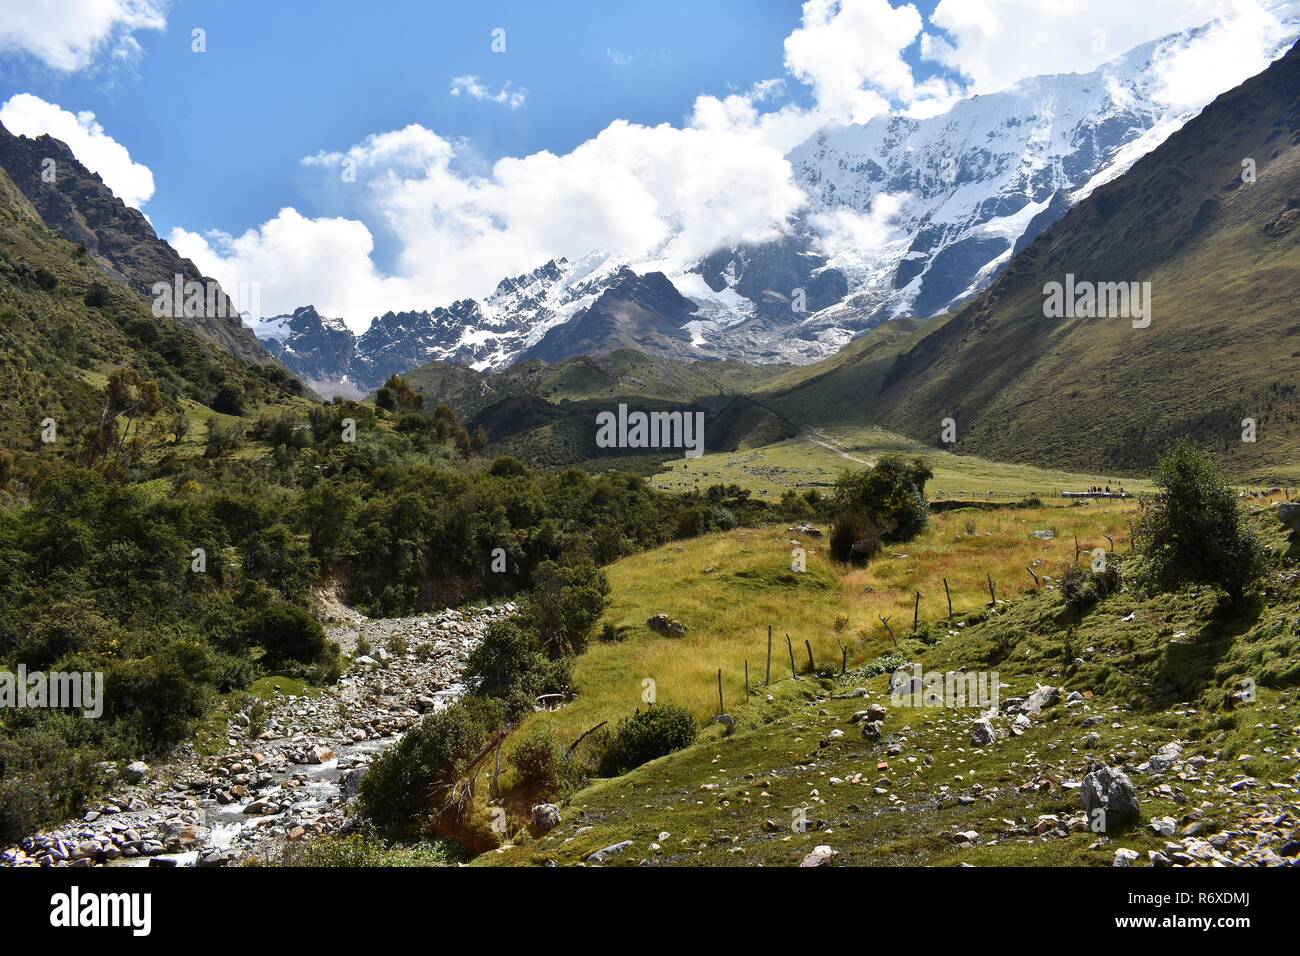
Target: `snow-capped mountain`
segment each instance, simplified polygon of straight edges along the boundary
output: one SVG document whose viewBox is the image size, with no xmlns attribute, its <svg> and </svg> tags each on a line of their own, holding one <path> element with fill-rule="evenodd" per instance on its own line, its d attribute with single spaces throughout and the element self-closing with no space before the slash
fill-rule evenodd
<svg viewBox="0 0 1300 956">
<path fill-rule="evenodd" d="M 367 331 L 357 338 L 340 319 L 322 319 L 311 305 L 287 315 L 263 319 L 253 326 L 259 340 L 278 358 L 322 395 L 357 397 L 378 388 L 390 375 L 435 361 L 450 361 L 480 370 L 498 370 L 541 342 L 547 332 L 594 304 L 603 293 L 625 279 L 626 260 L 615 252 L 596 252 L 572 262 L 563 258 L 552 260 L 529 273 L 503 279 L 491 295 L 480 302 L 470 298 L 427 311 L 389 312 L 373 319 Z"/>
<path fill-rule="evenodd" d="M 1032 77 L 1004 91 L 963 100 L 945 114 L 920 121 L 897 115 L 880 116 L 865 124 L 823 129 L 787 155 L 811 203 L 804 219 L 820 238 L 812 247 L 827 256 L 827 269 L 846 279 L 849 291 L 841 300 L 809 315 L 792 334 L 802 339 L 842 340 L 883 320 L 906 315 L 929 316 L 945 311 L 982 289 L 1016 252 L 1100 184 L 1119 176 L 1199 112 L 1199 108 L 1174 111 L 1162 103 L 1158 60 L 1169 45 L 1189 43 L 1201 31 L 1193 30 L 1139 46 L 1091 73 Z M 1280 57 L 1300 33 L 1295 22 L 1271 55 Z M 747 279 L 744 254 L 734 258 L 737 285 Z"/>
<path fill-rule="evenodd" d="M 1161 59 L 1171 46 L 1189 43 L 1202 31 L 1191 30 L 1137 47 L 1091 73 L 1032 77 L 998 93 L 972 97 L 929 119 L 884 114 L 864 124 L 824 128 L 786 156 L 809 204 L 781 239 L 715 251 L 682 273 L 660 274 L 654 255 L 635 262 L 615 251 L 597 251 L 575 261 L 557 258 L 524 275 L 503 279 L 491 295 L 425 311 L 384 314 L 347 349 L 348 332 L 339 321 L 321 320 L 311 308 L 260 322 L 255 328 L 264 345 L 323 394 L 360 394 L 377 388 L 390 374 L 442 359 L 482 370 L 498 370 L 524 358 L 557 359 L 629 346 L 682 359 L 732 358 L 752 362 L 812 362 L 832 354 L 860 332 L 892 317 L 937 315 L 982 290 L 1018 251 L 1100 185 L 1118 176 L 1198 113 L 1200 108 L 1173 110 L 1162 101 Z M 1300 20 L 1293 20 L 1272 55 L 1280 58 L 1300 34 Z"/>
</svg>

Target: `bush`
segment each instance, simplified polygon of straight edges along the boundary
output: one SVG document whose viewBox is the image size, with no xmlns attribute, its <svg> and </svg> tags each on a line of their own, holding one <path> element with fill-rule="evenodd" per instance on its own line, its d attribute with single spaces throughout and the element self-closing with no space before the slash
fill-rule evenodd
<svg viewBox="0 0 1300 956">
<path fill-rule="evenodd" d="M 1061 577 L 1059 588 L 1065 603 L 1075 610 L 1085 609 L 1097 601 L 1117 591 L 1120 583 L 1120 573 L 1113 563 L 1108 563 L 1104 571 L 1094 571 L 1076 564 L 1066 569 Z"/>
<path fill-rule="evenodd" d="M 694 742 L 697 730 L 694 718 L 687 709 L 671 704 L 654 704 L 632 716 L 621 720 L 613 733 L 609 738 L 599 764 L 601 776 L 617 776 L 652 760 L 688 746 Z"/>
<path fill-rule="evenodd" d="M 579 654 L 585 649 L 590 630 L 603 612 L 609 589 L 606 577 L 588 558 L 569 565 L 561 565 L 551 561 L 543 561 L 533 573 L 531 590 L 522 607 L 523 617 L 542 639 L 544 649 L 553 657 Z"/>
<path fill-rule="evenodd" d="M 863 566 L 879 552 L 881 545 L 881 537 L 879 529 L 862 512 L 855 510 L 846 510 L 837 517 L 832 524 L 829 541 L 830 552 L 834 560 Z"/>
<path fill-rule="evenodd" d="M 237 385 L 227 383 L 220 387 L 210 405 L 213 410 L 223 414 L 234 416 L 242 416 L 245 411 L 246 396 L 244 390 Z"/>
<path fill-rule="evenodd" d="M 563 791 L 567 774 L 565 756 L 557 746 L 550 733 L 540 728 L 535 728 L 518 742 L 509 758 L 509 764 L 514 769 L 516 790 L 530 800 L 554 799 Z"/>
<path fill-rule="evenodd" d="M 480 677 L 475 693 L 503 700 L 511 717 L 530 711 L 539 695 L 567 692 L 571 681 L 572 657 L 562 656 L 552 659 L 547 655 L 538 632 L 525 621 L 517 619 L 505 619 L 492 624 L 484 638 L 471 654 L 467 665 L 470 672 Z"/>
<path fill-rule="evenodd" d="M 479 755 L 505 721 L 505 709 L 499 700 L 470 696 L 435 714 L 428 715 L 392 747 L 375 759 L 362 781 L 358 796 L 358 813 L 386 835 L 417 836 L 426 831 L 471 843 L 483 843 L 483 835 L 476 833 L 471 821 L 463 817 L 458 806 L 449 805 L 452 787 L 461 779 L 473 758 Z"/>
<path fill-rule="evenodd" d="M 108 288 L 104 283 L 96 281 L 92 284 L 85 294 L 83 300 L 84 304 L 90 307 L 99 309 L 107 305 L 109 301 Z"/>
<path fill-rule="evenodd" d="M 836 501 L 842 513 L 848 511 L 859 512 L 878 529 L 881 540 L 888 542 L 900 542 L 910 540 L 923 531 L 929 520 L 929 510 L 924 487 L 933 474 L 929 467 L 919 458 L 908 461 L 898 455 L 885 455 L 869 470 L 847 473 L 838 480 L 836 488 Z"/>
<path fill-rule="evenodd" d="M 1148 586 L 1168 591 L 1184 583 L 1216 584 L 1224 589 L 1233 600 L 1240 599 L 1248 587 L 1264 573 L 1267 555 L 1263 544 L 1247 526 L 1233 492 L 1215 466 L 1188 441 L 1183 440 L 1159 462 L 1155 481 L 1161 490 L 1153 499 L 1146 500 L 1134 532 L 1135 550 L 1142 558 L 1142 575 Z"/>
<path fill-rule="evenodd" d="M 329 645 L 322 627 L 307 610 L 278 599 L 253 612 L 242 628 L 242 638 L 246 644 L 265 648 L 268 664 L 274 666 L 289 661 L 310 664 L 322 661 L 329 651 Z"/>
</svg>

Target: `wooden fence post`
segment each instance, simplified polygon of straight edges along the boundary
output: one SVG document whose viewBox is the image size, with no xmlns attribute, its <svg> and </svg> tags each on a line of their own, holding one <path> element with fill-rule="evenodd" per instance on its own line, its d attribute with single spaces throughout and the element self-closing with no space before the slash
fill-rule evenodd
<svg viewBox="0 0 1300 956">
<path fill-rule="evenodd" d="M 770 686 L 771 680 L 772 639 L 772 626 L 770 623 L 768 629 L 767 660 L 765 686 Z"/>
<path fill-rule="evenodd" d="M 792 675 L 792 680 L 798 680 L 793 651 L 792 642 L 790 637 L 787 632 L 786 637 Z"/>
<path fill-rule="evenodd" d="M 813 653 L 809 639 L 805 639 L 805 644 L 809 658 L 810 666 L 810 674 L 812 674 L 816 671 Z"/>
<path fill-rule="evenodd" d="M 951 596 L 947 580 L 944 577 L 943 581 L 947 598 L 948 612 L 948 617 L 950 621 L 953 614 Z"/>
<path fill-rule="evenodd" d="M 996 595 L 992 578 L 990 573 L 988 576 L 988 582 L 991 599 L 991 607 L 996 605 Z"/>
<path fill-rule="evenodd" d="M 1026 565 L 1026 567 L 1034 581 L 1036 588 L 1040 586 L 1040 580 L 1038 575 L 1034 571 L 1031 566 Z"/>
<path fill-rule="evenodd" d="M 842 653 L 842 665 L 840 673 L 842 675 L 846 674 L 847 668 L 848 647 L 837 637 L 836 639 Z"/>
<path fill-rule="evenodd" d="M 725 714 L 723 695 L 722 671 L 720 668 L 717 673 L 719 704 L 719 716 Z"/>
<path fill-rule="evenodd" d="M 748 662 L 746 658 L 744 664 L 745 700 L 748 701 L 750 694 L 748 670 Z"/>
<path fill-rule="evenodd" d="M 921 592 L 917 591 L 915 595 L 914 620 L 913 625 L 913 634 L 917 631 L 919 623 L 919 604 L 921 597 Z"/>
<path fill-rule="evenodd" d="M 888 617 L 879 617 L 886 628 L 896 648 L 897 648 L 897 640 L 890 626 L 889 622 L 892 617 L 892 615 Z"/>
</svg>

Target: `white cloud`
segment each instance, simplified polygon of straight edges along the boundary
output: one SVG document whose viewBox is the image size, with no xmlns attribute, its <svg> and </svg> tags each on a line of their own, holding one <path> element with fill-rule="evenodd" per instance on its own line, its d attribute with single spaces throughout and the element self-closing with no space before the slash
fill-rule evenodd
<svg viewBox="0 0 1300 956">
<path fill-rule="evenodd" d="M 152 196 L 155 186 L 152 172 L 148 167 L 132 160 L 127 149 L 106 133 L 91 111 L 83 111 L 75 114 L 32 94 L 24 93 L 14 95 L 0 107 L 0 122 L 14 134 L 32 137 L 48 134 L 66 143 L 80 162 L 90 170 L 99 174 L 109 188 L 127 205 L 139 208 Z"/>
<path fill-rule="evenodd" d="M 1157 59 L 1163 97 L 1171 107 L 1222 91 L 1258 69 L 1277 16 L 1263 12 L 1262 0 L 1149 0 L 1142 8 L 1127 0 L 941 0 L 928 28 L 915 6 L 883 0 L 806 0 L 801 25 L 784 42 L 788 77 L 763 81 L 740 93 L 699 96 L 684 127 L 647 127 L 620 119 L 567 153 L 540 152 L 481 165 L 466 145 L 418 125 L 373 135 L 346 151 L 317 153 L 302 163 L 350 184 L 360 219 L 307 218 L 290 208 L 240 237 L 175 231 L 173 243 L 224 284 L 259 282 L 264 314 L 283 313 L 308 302 L 362 330 L 370 318 L 387 310 L 422 309 L 488 293 L 503 276 L 523 272 L 555 256 L 577 257 L 602 248 L 622 251 L 636 267 L 678 271 L 718 247 L 773 238 L 806 202 L 783 155 L 826 123 L 860 122 L 889 110 L 917 118 L 943 113 L 960 95 L 1001 88 L 1027 76 L 1066 70 L 1090 70 L 1141 43 L 1229 12 L 1228 19 L 1193 42 L 1162 51 Z M 908 197 L 882 194 L 869 212 L 813 216 L 823 250 L 833 257 L 889 244 Z M 494 93 L 472 75 L 452 82 L 452 94 L 518 108 L 527 92 L 506 86 Z M 375 235 L 397 250 L 388 276 L 374 264 Z M 907 61 L 913 51 L 947 69 L 919 80 Z M 785 86 L 792 79 L 809 85 L 811 106 L 788 101 Z"/>
<path fill-rule="evenodd" d="M 15 0 L 5 3 L 4 17 L 0 21 L 0 52 L 25 52 L 57 70 L 67 72 L 83 69 L 103 50 L 109 50 L 115 59 L 130 58 L 139 52 L 139 45 L 131 33 L 144 29 L 160 30 L 165 27 L 169 0 Z"/>
<path fill-rule="evenodd" d="M 453 97 L 464 95 L 476 101 L 489 101 L 505 105 L 513 110 L 525 105 L 528 90 L 521 88 L 512 88 L 509 81 L 497 92 L 493 93 L 481 83 L 476 75 L 461 75 L 452 79 L 450 92 Z"/>
<path fill-rule="evenodd" d="M 1204 106 L 1224 91 L 1239 85 L 1248 78 L 1266 69 L 1270 61 L 1270 51 L 1291 36 L 1276 14 L 1254 3 L 1238 4 L 1228 15 L 1211 24 L 1186 43 L 1166 46 L 1157 53 L 1153 64 L 1158 78 L 1155 98 L 1176 113 Z"/>
<path fill-rule="evenodd" d="M 558 256 L 578 257 L 598 248 L 616 249 L 655 268 L 681 269 L 721 245 L 775 237 L 805 200 L 781 152 L 724 131 L 667 126 L 648 127 L 619 120 L 568 154 L 545 152 L 500 160 L 483 176 L 465 175 L 454 168 L 458 146 L 417 125 L 373 136 L 345 152 L 316 154 L 303 162 L 341 175 L 351 169 L 371 217 L 400 243 L 394 276 L 382 276 L 373 263 L 373 233 L 359 221 L 307 218 L 288 208 L 267 223 L 238 237 L 174 231 L 172 244 L 222 283 L 259 282 L 264 314 L 275 314 L 311 302 L 326 314 L 344 317 L 354 329 L 363 329 L 371 317 L 391 309 L 425 308 L 488 293 L 503 276 L 520 273 Z"/>
<path fill-rule="evenodd" d="M 922 16 L 911 3 L 895 8 L 886 0 L 807 0 L 803 7 L 802 25 L 785 40 L 785 65 L 795 77 L 812 86 L 820 109 L 858 124 L 890 109 L 889 97 L 910 99 L 914 88 L 913 72 L 901 54 L 921 34 Z"/>
<path fill-rule="evenodd" d="M 923 55 L 963 76 L 970 84 L 970 94 L 998 91 L 1030 76 L 1059 73 L 1089 72 L 1138 45 L 1208 22 L 1220 16 L 1245 17 L 1258 33 L 1260 21 L 1278 22 L 1279 12 L 1267 13 L 1265 7 L 1278 11 L 1295 4 L 1264 0 L 1110 0 L 941 0 L 930 18 L 931 27 L 944 33 L 927 35 L 922 44 Z M 1206 57 L 1198 63 L 1205 86 L 1221 93 L 1239 81 L 1235 64 Z M 1238 36 L 1244 49 L 1246 28 Z M 1251 50 L 1252 63 L 1259 53 Z"/>
</svg>

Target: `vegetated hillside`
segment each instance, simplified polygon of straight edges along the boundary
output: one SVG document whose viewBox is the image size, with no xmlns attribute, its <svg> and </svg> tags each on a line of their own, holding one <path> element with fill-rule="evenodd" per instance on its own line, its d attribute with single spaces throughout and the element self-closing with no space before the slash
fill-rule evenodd
<svg viewBox="0 0 1300 956">
<path fill-rule="evenodd" d="M 948 315 L 932 319 L 902 318 L 882 324 L 848 345 L 833 357 L 815 365 L 796 368 L 764 384 L 755 398 L 806 426 L 834 425 L 851 422 L 857 424 L 873 421 L 880 413 L 880 393 L 882 385 L 895 365 L 896 358 L 945 321 Z"/>
<path fill-rule="evenodd" d="M 1300 456 L 1300 88 L 1300 49 L 1294 49 L 1266 71 L 1221 97 L 1122 177 L 1098 189 L 1017 256 L 986 292 L 901 354 L 876 395 L 861 395 L 860 402 L 824 403 L 823 422 L 838 414 L 844 422 L 874 422 L 937 445 L 946 417 L 957 420 L 957 450 L 994 458 L 1085 470 L 1145 471 L 1175 436 L 1189 436 L 1224 460 L 1235 473 L 1266 479 L 1284 473 Z M 1128 318 L 1045 318 L 1044 287 L 1069 275 L 1087 283 L 1151 282 L 1151 326 L 1137 329 Z M 851 366 L 835 368 L 809 388 L 824 396 L 854 394 L 857 375 L 868 385 L 877 376 Z M 1240 441 L 1246 417 L 1258 423 L 1257 443 Z M 1254 182 L 1243 181 L 1243 161 L 1254 161 Z"/>
<path fill-rule="evenodd" d="M 615 466 L 641 471 L 654 471 L 662 461 L 683 457 L 683 448 L 651 449 L 601 448 L 596 445 L 597 417 L 602 412 L 618 413 L 618 405 L 627 404 L 629 411 L 697 413 L 704 413 L 704 446 L 706 452 L 724 452 L 767 444 L 795 436 L 798 426 L 746 396 L 715 396 L 675 402 L 635 395 L 615 396 L 608 398 L 576 401 L 565 399 L 555 403 L 533 396 L 507 398 L 479 411 L 468 423 L 471 432 L 482 427 L 489 436 L 488 454 L 514 455 L 534 465 L 556 467 L 585 463 L 602 468 Z"/>
<path fill-rule="evenodd" d="M 403 375 L 402 379 L 423 395 L 426 411 L 438 404 L 447 404 L 473 428 L 483 427 L 490 439 L 488 454 L 511 454 L 537 465 L 562 466 L 596 460 L 605 468 L 616 458 L 621 466 L 644 470 L 669 457 L 680 457 L 681 450 L 598 449 L 595 444 L 597 414 L 627 404 L 630 410 L 705 411 L 705 440 L 708 451 L 729 451 L 791 438 L 799 426 L 743 393 L 789 368 L 784 366 L 757 367 L 738 362 L 679 362 L 625 348 L 604 354 L 575 357 L 553 364 L 532 359 L 491 375 L 448 363 L 433 363 Z"/>
<path fill-rule="evenodd" d="M 77 245 L 112 278 L 147 296 L 155 282 L 173 284 L 178 274 L 185 281 L 207 282 L 192 261 L 183 258 L 168 244 L 159 238 L 143 214 L 120 201 L 98 176 L 81 164 L 66 144 L 48 135 L 33 138 L 15 136 L 0 124 L 0 164 L 32 204 L 45 224 L 53 231 Z M 234 355 L 254 363 L 271 363 L 271 357 L 244 324 L 231 306 L 223 316 L 177 317 L 177 321 Z M 43 177 L 48 161 L 53 161 L 54 182 Z M 231 305 L 223 294 L 220 298 L 227 307 Z"/>
<path fill-rule="evenodd" d="M 1277 508 L 1257 508 L 1253 520 L 1278 560 L 1259 595 L 1234 608 L 1217 588 L 1196 586 L 1149 596 L 1127 587 L 1108 597 L 1072 606 L 1057 584 L 1072 550 L 1069 536 L 1038 542 L 1027 531 L 1058 522 L 1088 546 L 1121 529 L 1131 513 L 1088 506 L 945 513 L 908 554 L 883 558 L 842 578 L 810 550 L 807 576 L 782 575 L 788 541 L 743 531 L 689 543 L 685 555 L 650 551 L 611 568 L 614 602 L 607 614 L 623 640 L 590 649 L 574 673 L 582 694 L 557 713 L 532 715 L 523 732 L 542 726 L 563 746 L 596 721 L 633 712 L 642 677 L 654 679 L 659 701 L 687 706 L 703 721 L 717 711 L 716 668 L 723 667 L 725 702 L 736 732 L 708 725 L 694 745 L 573 793 L 560 807 L 562 823 L 545 835 L 513 834 L 512 847 L 477 858 L 476 865 L 576 865 L 598 849 L 631 841 L 603 865 L 796 865 L 819 844 L 833 848 L 836 865 L 1112 865 L 1120 848 L 1139 852 L 1135 865 L 1287 864 L 1297 847 L 1290 812 L 1297 798 L 1292 714 L 1297 704 L 1300 594 L 1295 572 L 1300 546 L 1277 522 Z M 905 661 L 927 672 L 993 675 L 1003 684 L 991 723 L 994 741 L 977 745 L 972 735 L 987 707 L 903 706 L 891 699 L 888 674 Z M 1084 810 L 1079 784 L 1089 771 L 1104 764 L 1126 772 L 1138 797 L 1140 820 L 1096 833 Z M 1034 590 L 1029 577 L 1000 584 L 995 606 L 978 589 L 986 568 L 1001 582 L 1032 547 L 1051 560 L 1038 566 L 1058 580 Z M 691 627 L 685 638 L 658 638 L 640 625 L 650 609 L 666 611 Z M 1044 685 L 1060 689 L 1056 701 L 1024 714 L 1009 706 Z M 765 624 L 777 624 L 772 684 L 764 685 Z M 834 613 L 846 615 L 847 673 L 830 630 Z M 941 575 L 959 584 L 952 620 L 944 612 Z M 877 736 L 864 732 L 863 715 L 874 704 L 886 708 Z M 911 632 L 912 588 L 924 591 L 920 628 Z M 799 678 L 792 681 L 783 633 L 793 636 Z M 1150 823 L 1172 817 L 1173 834 L 1159 835 Z M 744 696 L 742 661 L 748 660 L 752 695 Z M 894 643 L 874 614 L 893 617 Z M 1172 743 L 1164 770 L 1150 759 Z M 804 637 L 816 651 L 816 668 L 808 668 Z M 693 575 L 706 583 L 686 589 L 681 578 Z"/>
<path fill-rule="evenodd" d="M 603 354 L 578 356 L 552 364 L 537 360 L 524 361 L 493 375 L 447 362 L 435 362 L 402 374 L 402 378 L 425 397 L 426 407 L 444 402 L 463 417 L 469 417 L 506 398 L 536 397 L 549 402 L 634 396 L 671 401 L 687 401 L 699 397 L 745 393 L 788 370 L 788 366 L 757 366 L 731 361 L 685 363 L 650 355 L 631 349 L 621 349 Z"/>
<path fill-rule="evenodd" d="M 40 447 L 41 421 L 50 417 L 57 423 L 59 440 L 67 447 L 85 426 L 99 423 L 107 374 L 116 367 L 131 367 L 159 383 L 163 400 L 170 403 L 183 397 L 210 406 L 224 389 L 227 398 L 240 397 L 248 406 L 296 395 L 302 387 L 280 366 L 249 366 L 171 320 L 154 318 L 148 302 L 136 292 L 108 280 L 90 257 L 46 228 L 32 205 L 4 171 L 0 169 L 0 445 L 16 450 Z"/>
</svg>

